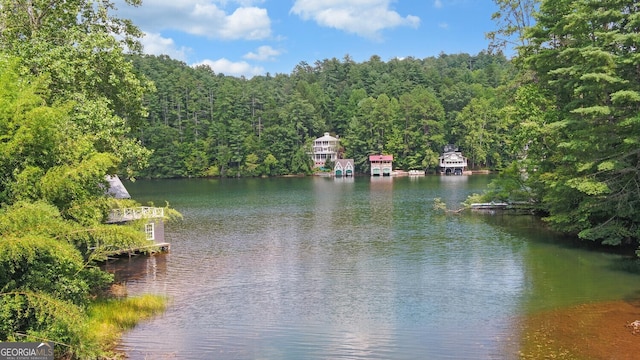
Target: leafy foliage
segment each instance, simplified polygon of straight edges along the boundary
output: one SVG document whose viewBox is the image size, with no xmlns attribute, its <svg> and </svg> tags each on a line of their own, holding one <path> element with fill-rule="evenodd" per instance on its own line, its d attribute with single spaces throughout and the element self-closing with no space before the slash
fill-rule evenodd
<svg viewBox="0 0 640 360">
<path fill-rule="evenodd" d="M 610 245 L 637 244 L 640 239 L 640 163 L 638 141 L 640 130 L 638 119 L 640 108 L 640 83 L 637 76 L 639 61 L 637 54 L 638 42 L 638 5 L 636 1 L 550 0 L 539 2 L 539 11 L 535 14 L 536 24 L 524 30 L 525 37 L 516 62 L 522 66 L 522 86 L 516 92 L 516 107 L 508 110 L 520 123 L 515 129 L 514 144 L 520 157 L 496 189 L 513 195 L 527 193 L 552 226 L 561 231 L 575 234 L 583 239 Z M 521 184 L 518 189 L 506 187 L 510 181 Z"/>
<path fill-rule="evenodd" d="M 57 2 L 0 0 L 0 169 L 0 341 L 55 341 L 57 358 L 97 358 L 104 349 L 87 333 L 87 307 L 112 280 L 112 276 L 97 268 L 95 261 L 104 258 L 105 250 L 147 243 L 144 234 L 134 226 L 112 226 L 104 224 L 109 209 L 117 205 L 105 195 L 105 176 L 120 170 L 128 174 L 145 163 L 150 152 L 127 134 L 146 113 L 142 103 L 142 93 L 152 88 L 149 82 L 133 73 L 131 64 L 123 54 L 123 43 L 133 50 L 137 31 L 129 22 L 110 17 L 109 11 L 114 5 L 109 1 L 76 1 Z M 116 40 L 113 34 L 120 34 L 123 40 Z"/>
</svg>

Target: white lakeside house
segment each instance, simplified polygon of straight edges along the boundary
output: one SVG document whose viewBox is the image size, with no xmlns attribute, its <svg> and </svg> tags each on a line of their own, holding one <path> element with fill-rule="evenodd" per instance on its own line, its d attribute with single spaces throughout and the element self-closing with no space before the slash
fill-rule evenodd
<svg viewBox="0 0 640 360">
<path fill-rule="evenodd" d="M 338 159 L 339 139 L 330 135 L 328 132 L 325 132 L 323 136 L 318 138 L 314 140 L 313 144 L 312 153 L 311 155 L 314 162 L 314 168 L 320 168 L 324 166 L 327 160 L 334 162 Z"/>
</svg>

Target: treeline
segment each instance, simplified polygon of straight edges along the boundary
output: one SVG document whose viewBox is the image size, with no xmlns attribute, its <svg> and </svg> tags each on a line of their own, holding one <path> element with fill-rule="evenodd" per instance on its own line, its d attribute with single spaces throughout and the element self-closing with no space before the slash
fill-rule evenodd
<svg viewBox="0 0 640 360">
<path fill-rule="evenodd" d="M 137 72 L 155 82 L 156 91 L 145 96 L 145 104 L 150 114 L 135 132 L 146 148 L 153 150 L 148 167 L 139 173 L 140 177 L 269 176 L 312 172 L 312 164 L 309 155 L 312 140 L 328 131 L 341 139 L 343 158 L 354 158 L 358 171 L 368 172 L 368 155 L 382 153 L 394 155 L 394 167 L 409 170 L 435 168 L 444 144 L 457 144 L 469 158 L 472 167 L 498 168 L 513 159 L 507 145 L 512 119 L 504 116 L 499 111 L 509 100 L 506 96 L 505 85 L 511 83 L 515 75 L 514 66 L 501 54 L 493 55 L 482 52 L 474 56 L 466 54 L 446 55 L 422 59 L 409 58 L 384 61 L 374 55 L 366 62 L 356 63 L 348 55 L 341 59 L 327 59 L 310 64 L 300 63 L 288 74 L 258 76 L 250 79 L 232 77 L 216 74 L 207 65 L 194 68 L 165 56 L 135 56 L 131 58 Z"/>
<path fill-rule="evenodd" d="M 488 198 L 526 201 L 534 205 L 552 227 L 565 233 L 573 234 L 584 240 L 610 245 L 637 245 L 640 240 L 640 59 L 637 52 L 640 47 L 640 3 L 634 0 L 566 1 L 497 0 L 505 26 L 495 34 L 508 35 L 519 34 L 518 56 L 514 60 L 519 72 L 511 97 L 512 101 L 501 109 L 502 113 L 517 120 L 509 140 L 518 154 L 510 165 L 504 169 L 502 179 L 493 186 Z M 535 18 L 530 27 L 525 20 L 531 16 Z"/>
</svg>

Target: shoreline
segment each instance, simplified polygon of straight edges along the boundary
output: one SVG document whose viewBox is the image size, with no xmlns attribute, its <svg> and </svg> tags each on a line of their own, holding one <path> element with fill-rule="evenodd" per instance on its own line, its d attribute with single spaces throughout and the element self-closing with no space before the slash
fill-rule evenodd
<svg viewBox="0 0 640 360">
<path fill-rule="evenodd" d="M 581 304 L 570 307 L 540 312 L 523 317 L 520 324 L 521 341 L 519 354 L 521 359 L 538 359 L 542 358 L 565 359 L 607 359 L 628 360 L 637 359 L 640 355 L 640 333 L 630 323 L 640 319 L 640 299 L 632 300 L 619 300 Z"/>
</svg>

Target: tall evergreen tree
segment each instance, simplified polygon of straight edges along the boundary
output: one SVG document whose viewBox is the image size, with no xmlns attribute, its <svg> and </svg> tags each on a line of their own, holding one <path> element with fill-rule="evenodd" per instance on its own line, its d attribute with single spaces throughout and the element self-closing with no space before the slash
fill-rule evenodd
<svg viewBox="0 0 640 360">
<path fill-rule="evenodd" d="M 539 167 L 536 172 L 529 170 L 530 182 L 541 185 L 538 198 L 549 215 L 547 219 L 556 229 L 577 234 L 582 238 L 613 245 L 637 242 L 640 238 L 640 85 L 638 78 L 640 60 L 638 56 L 640 24 L 638 20 L 639 3 L 629 0 L 562 0 L 564 1 L 542 1 L 536 24 L 527 34 L 531 44 L 523 49 L 522 56 L 528 70 L 532 71 L 534 84 L 541 89 L 536 92 L 548 98 L 536 103 L 557 109 L 554 116 L 536 124 L 537 132 L 545 134 L 544 144 L 540 143 L 541 138 L 533 135 L 531 145 L 542 146 L 545 150 L 529 148 L 529 157 L 535 156 Z"/>
</svg>

